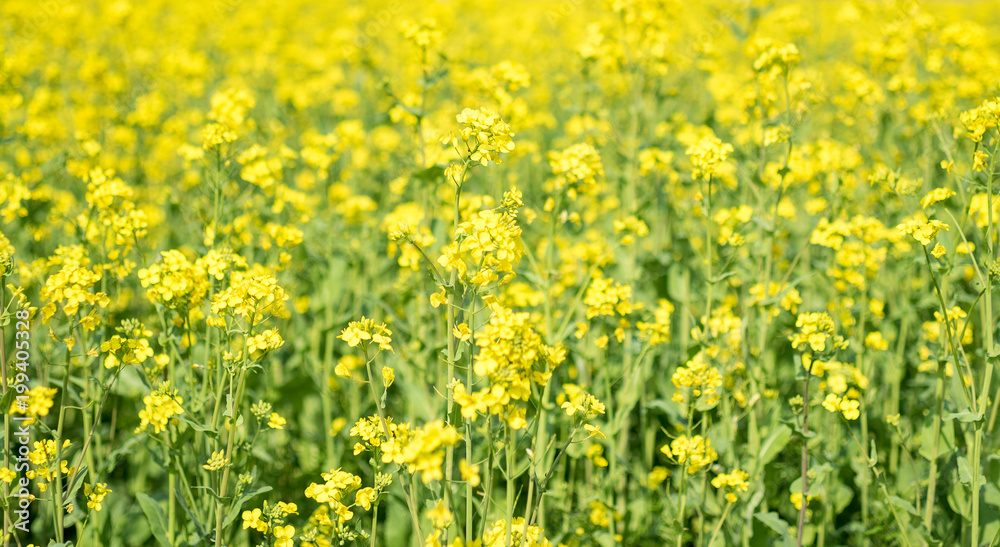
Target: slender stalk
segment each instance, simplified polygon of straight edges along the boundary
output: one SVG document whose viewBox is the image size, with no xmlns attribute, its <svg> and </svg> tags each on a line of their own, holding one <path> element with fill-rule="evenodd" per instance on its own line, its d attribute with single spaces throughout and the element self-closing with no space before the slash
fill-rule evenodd
<svg viewBox="0 0 1000 547">
<path fill-rule="evenodd" d="M 230 475 L 231 465 L 227 465 L 224 470 L 216 505 L 216 524 L 215 547 L 222 547 L 223 511 L 223 498 L 225 497 Z M 229 389 L 230 401 L 229 410 L 230 414 L 229 419 L 229 431 L 225 456 L 232 460 L 233 456 L 233 451 L 236 434 L 236 410 L 237 402 L 233 395 L 233 374 L 230 374 Z M 246 371 L 241 369 L 237 383 L 240 387 L 243 384 Z"/>
<path fill-rule="evenodd" d="M 679 508 L 677 515 L 678 528 L 677 547 L 683 547 L 684 543 L 685 519 L 686 503 L 688 494 L 687 490 L 688 482 L 688 472 L 682 465 L 680 469 L 681 477 Z"/>
<path fill-rule="evenodd" d="M 378 503 L 376 502 L 373 507 L 372 518 L 372 522 L 370 542 L 370 547 L 375 547 L 377 544 L 376 538 L 377 538 L 378 509 Z"/>
<path fill-rule="evenodd" d="M 933 427 L 934 433 L 933 452 L 928 473 L 928 482 L 926 499 L 927 501 L 926 510 L 924 518 L 924 526 L 927 531 L 931 533 L 936 492 L 938 465 L 937 461 L 940 444 L 941 430 L 944 396 L 944 386 L 945 366 L 939 364 L 938 369 L 938 375 L 935 390 L 936 407 L 935 410 Z"/>
<path fill-rule="evenodd" d="M 735 502 L 730 501 L 727 504 L 722 515 L 715 525 L 712 535 L 710 537 L 707 547 L 712 547 L 717 537 L 720 532 L 724 522 L 728 516 Z"/>
<path fill-rule="evenodd" d="M 70 352 L 68 346 L 65 355 L 65 369 L 61 396 L 60 409 L 57 427 L 56 439 L 56 457 L 55 488 L 53 492 L 55 529 L 57 542 L 64 542 L 63 509 L 63 485 L 61 468 L 64 425 L 67 408 L 67 395 L 70 383 L 70 369 L 71 365 Z"/>
<path fill-rule="evenodd" d="M 806 371 L 806 375 L 803 398 L 803 441 L 801 453 L 801 496 L 797 527 L 796 543 L 797 547 L 802 547 L 808 501 L 808 470 L 809 464 L 808 441 L 808 435 L 809 387 L 811 375 L 811 370 L 815 361 L 811 359 L 810 364 Z"/>
<path fill-rule="evenodd" d="M 986 368 L 979 399 L 981 408 L 973 408 L 974 413 L 983 415 L 975 422 L 973 444 L 970 464 L 973 468 L 972 486 L 971 529 L 972 547 L 978 547 L 980 530 L 980 505 L 981 453 L 985 422 L 985 407 L 990 404 L 988 397 L 994 366 L 994 359 L 991 355 L 993 351 L 993 334 L 994 326 L 992 304 L 991 280 L 987 278 L 985 289 L 985 309 L 986 319 L 984 327 L 985 341 Z M 994 266 L 994 253 L 992 206 L 992 184 L 997 153 L 1000 148 L 1000 139 L 999 137 L 991 155 L 987 179 L 987 228 L 986 237 L 988 256 L 988 267 Z"/>
<path fill-rule="evenodd" d="M 513 431 L 511 425 L 505 423 L 506 435 L 506 444 L 505 448 L 506 456 L 506 477 L 507 481 L 506 488 L 506 534 L 505 547 L 511 547 L 512 543 L 512 534 L 514 503 L 514 458 Z"/>
<path fill-rule="evenodd" d="M 170 545 L 175 545 L 176 523 L 176 503 L 175 494 L 177 482 L 177 473 L 172 464 L 173 460 L 173 443 L 169 429 L 166 433 L 166 444 L 164 445 L 165 457 L 165 464 L 168 469 L 168 491 L 169 495 L 168 502 L 168 523 L 167 540 Z"/>
<path fill-rule="evenodd" d="M 451 383 L 455 376 L 456 337 L 452 334 L 456 324 L 458 269 L 452 269 L 450 277 L 447 316 L 447 325 L 445 335 L 447 339 L 447 348 L 448 356 L 446 385 Z M 446 450 L 444 489 L 447 507 L 450 511 L 452 503 L 452 482 L 454 467 L 454 445 L 449 445 Z M 456 185 L 453 207 L 453 237 L 457 236 L 457 232 L 460 221 L 460 198 L 465 177 L 470 167 L 470 163 L 466 161 L 459 179 Z M 446 423 L 452 426 L 452 416 L 454 408 L 454 396 L 453 391 L 449 386 L 446 390 Z M 449 526 L 449 543 L 451 543 L 454 527 Z M 471 390 L 471 384 L 467 387 Z"/>
</svg>

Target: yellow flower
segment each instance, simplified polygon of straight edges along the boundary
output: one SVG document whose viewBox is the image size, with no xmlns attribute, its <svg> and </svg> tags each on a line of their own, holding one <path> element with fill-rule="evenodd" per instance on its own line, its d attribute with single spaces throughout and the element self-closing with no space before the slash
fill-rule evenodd
<svg viewBox="0 0 1000 547">
<path fill-rule="evenodd" d="M 103 507 L 102 503 L 108 493 L 112 493 L 112 490 L 107 488 L 107 483 L 98 483 L 92 488 L 89 483 L 84 483 L 84 495 L 88 499 L 87 504 L 88 508 L 92 509 L 97 512 L 101 511 Z"/>
<path fill-rule="evenodd" d="M 426 514 L 428 518 L 431 522 L 434 528 L 439 529 L 446 529 L 451 523 L 453 519 L 453 515 L 444 504 L 444 500 L 442 499 L 430 510 Z"/>
<path fill-rule="evenodd" d="M 17 477 L 16 473 L 7 467 L 2 467 L 4 468 L 0 468 L 0 480 L 4 481 L 5 483 L 10 484 Z"/>
<path fill-rule="evenodd" d="M 253 528 L 262 533 L 266 533 L 268 529 L 268 525 L 266 521 L 261 519 L 261 509 L 257 508 L 257 509 L 249 510 L 242 512 L 243 525 L 243 529 Z"/>
<path fill-rule="evenodd" d="M 284 425 L 286 424 L 286 420 L 276 413 L 272 412 L 268 422 L 268 426 L 273 429 L 284 429 Z"/>
<path fill-rule="evenodd" d="M 687 473 L 694 474 L 718 459 L 718 454 L 712 446 L 710 440 L 706 439 L 699 435 L 692 437 L 682 435 L 667 445 L 662 446 L 660 451 L 678 463 L 682 464 L 687 463 Z"/>
<path fill-rule="evenodd" d="M 402 450 L 400 463 L 407 464 L 410 473 L 422 472 L 421 479 L 424 484 L 444 478 L 440 467 L 444 461 L 444 448 L 457 444 L 461 437 L 453 426 L 447 425 L 440 419 L 426 424 L 421 428 L 414 431 L 413 436 Z"/>
<path fill-rule="evenodd" d="M 950 226 L 938 220 L 931 220 L 923 221 L 916 219 L 912 219 L 897 225 L 897 230 L 902 233 L 911 235 L 916 240 L 925 246 L 930 244 L 931 240 L 935 238 L 940 231 L 945 230 L 949 230 Z"/>
<path fill-rule="evenodd" d="M 366 351 L 368 347 L 369 341 L 377 345 L 380 351 L 385 350 L 392 352 L 391 341 L 390 337 L 392 333 L 384 323 L 380 324 L 376 324 L 373 320 L 363 317 L 358 321 L 351 321 L 338 337 L 347 342 L 350 347 L 355 347 L 359 345 Z"/>
<path fill-rule="evenodd" d="M 920 202 L 922 207 L 924 209 L 936 203 L 947 200 L 949 198 L 955 195 L 954 191 L 948 188 L 943 188 L 939 187 L 934 189 L 923 197 Z"/>
<path fill-rule="evenodd" d="M 462 342 L 467 341 L 471 339 L 472 334 L 468 324 L 464 323 L 459 323 L 453 330 L 453 335 Z"/>
<path fill-rule="evenodd" d="M 793 504 L 797 510 L 801 510 L 802 506 L 802 493 L 792 493 L 790 496 L 790 500 Z M 809 494 L 806 498 L 806 506 L 815 497 Z"/>
<path fill-rule="evenodd" d="M 366 487 L 357 491 L 355 495 L 355 504 L 364 507 L 365 510 L 371 510 L 372 505 L 377 497 L 377 492 L 372 487 Z"/>
<path fill-rule="evenodd" d="M 293 540 L 295 533 L 295 528 L 289 524 L 285 526 L 275 526 L 273 532 L 275 539 L 274 547 L 293 547 Z"/>
<path fill-rule="evenodd" d="M 135 432 L 145 431 L 150 424 L 154 427 L 154 434 L 158 434 L 166 428 L 169 423 L 176 423 L 174 416 L 182 414 L 185 410 L 180 406 L 184 400 L 176 394 L 176 390 L 170 391 L 168 382 L 163 382 L 159 389 L 144 398 L 145 408 L 139 412 L 141 423 Z"/>
<path fill-rule="evenodd" d="M 41 416 L 47 416 L 54 403 L 54 397 L 58 391 L 57 388 L 51 388 L 43 386 L 38 386 L 28 391 L 27 395 L 27 401 L 13 401 L 8 413 L 15 414 L 22 414 L 32 419 Z"/>
<path fill-rule="evenodd" d="M 726 499 L 731 503 L 736 501 L 737 497 L 734 491 L 747 492 L 749 485 L 747 481 L 749 475 L 744 471 L 737 469 L 727 474 L 718 474 L 711 482 L 712 486 L 718 489 L 727 488 L 733 490 L 726 493 Z"/>
<path fill-rule="evenodd" d="M 461 459 L 459 468 L 460 468 L 461 479 L 467 481 L 472 488 L 477 488 L 481 482 L 481 478 L 479 474 L 479 465 L 470 464 L 466 459 Z"/>
<path fill-rule="evenodd" d="M 391 386 L 395 378 L 394 369 L 387 366 L 383 366 L 382 370 L 383 386 L 387 389 Z"/>
<path fill-rule="evenodd" d="M 202 466 L 205 470 L 214 471 L 220 469 L 229 463 L 229 459 L 225 457 L 224 451 L 216 451 L 218 452 L 213 452 L 209 460 Z"/>
</svg>

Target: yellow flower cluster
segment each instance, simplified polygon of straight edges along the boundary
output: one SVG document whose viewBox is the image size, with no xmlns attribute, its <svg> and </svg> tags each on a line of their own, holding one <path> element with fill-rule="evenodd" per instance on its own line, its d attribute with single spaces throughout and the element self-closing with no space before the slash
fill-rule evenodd
<svg viewBox="0 0 1000 547">
<path fill-rule="evenodd" d="M 445 457 L 445 448 L 456 445 L 462 438 L 454 427 L 446 424 L 441 420 L 435 420 L 413 431 L 413 435 L 402 451 L 400 459 L 403 464 L 407 465 L 410 474 L 421 473 L 421 480 L 424 484 L 443 479 L 441 467 Z"/>
<path fill-rule="evenodd" d="M 616 234 L 623 234 L 620 241 L 621 244 L 626 246 L 631 245 L 638 239 L 649 236 L 649 229 L 646 223 L 634 215 L 631 215 L 622 220 L 614 220 L 613 225 Z"/>
<path fill-rule="evenodd" d="M 428 249 L 436 240 L 426 225 L 422 225 L 425 215 L 424 209 L 415 203 L 409 202 L 398 206 L 384 217 L 381 224 L 381 229 L 387 233 L 389 240 L 387 250 L 388 256 L 394 256 L 399 252 L 398 265 L 403 268 L 418 270 L 422 257 L 419 249 Z M 401 241 L 411 241 L 413 245 L 398 244 Z"/>
<path fill-rule="evenodd" d="M 162 262 L 139 270 L 138 275 L 141 285 L 147 289 L 147 294 L 149 298 L 168 308 L 175 309 L 182 312 L 198 306 L 204 299 L 208 291 L 208 284 L 204 271 L 195 263 L 190 262 L 180 251 L 174 250 L 161 252 Z"/>
<path fill-rule="evenodd" d="M 492 404 L 483 403 L 492 414 L 500 414 L 512 400 L 528 401 L 531 391 L 531 381 L 543 386 L 550 376 L 550 368 L 558 364 L 554 350 L 542 343 L 542 338 L 533 330 L 530 314 L 525 312 L 517 313 L 498 304 L 493 304 L 490 321 L 475 333 L 475 343 L 479 350 L 475 357 L 474 370 L 477 376 L 489 379 L 490 387 L 480 391 L 482 397 L 490 396 Z M 535 363 L 545 360 L 549 366 L 543 371 L 535 370 Z"/>
<path fill-rule="evenodd" d="M 41 441 L 36 441 L 32 444 L 33 448 L 28 454 L 28 459 L 33 467 L 26 472 L 25 476 L 31 480 L 35 480 L 40 492 L 46 492 L 49 484 L 43 481 L 53 482 L 57 475 L 73 476 L 76 472 L 76 467 L 69 467 L 69 462 L 65 459 L 59 460 L 56 466 L 57 458 L 60 453 L 65 457 L 68 453 L 68 448 L 72 445 L 68 438 L 62 442 L 61 452 L 55 440 L 48 439 Z"/>
<path fill-rule="evenodd" d="M 369 344 L 375 344 L 381 352 L 383 350 L 394 352 L 391 346 L 392 338 L 391 340 L 392 331 L 387 327 L 385 323 L 377 324 L 374 320 L 363 317 L 359 320 L 350 322 L 338 337 L 348 343 L 351 348 L 360 345 L 364 351 L 367 351 Z"/>
<path fill-rule="evenodd" d="M 168 383 L 164 382 L 159 388 L 142 399 L 146 407 L 139 412 L 140 426 L 135 429 L 136 434 L 147 429 L 152 424 L 155 434 L 159 434 L 171 423 L 176 424 L 178 420 L 174 417 L 183 413 L 183 399 L 176 394 L 176 390 L 171 391 Z"/>
<path fill-rule="evenodd" d="M 987 193 L 979 193 L 971 196 L 969 207 L 969 217 L 973 219 L 977 227 L 982 228 L 987 228 L 990 217 L 991 215 L 994 223 L 1000 218 L 1000 196 L 993 194 L 992 211 L 989 210 L 989 197 Z"/>
<path fill-rule="evenodd" d="M 250 353 L 251 357 L 259 357 L 265 352 L 282 347 L 284 344 L 284 340 L 277 331 L 276 329 L 267 329 L 260 333 L 251 337 L 246 340 L 246 345 Z"/>
<path fill-rule="evenodd" d="M 724 495 L 730 503 L 737 501 L 737 496 L 735 492 L 747 492 L 749 485 L 748 480 L 749 476 L 748 473 L 739 469 L 736 469 L 729 473 L 717 475 L 711 482 L 712 486 L 718 489 L 732 489 Z"/>
<path fill-rule="evenodd" d="M 526 523 L 524 517 L 514 517 L 510 526 L 511 540 L 510 547 L 551 547 L 550 541 L 543 536 L 540 528 Z M 493 523 L 489 530 L 485 531 L 482 540 L 482 547 L 506 547 L 508 521 L 502 519 Z"/>
<path fill-rule="evenodd" d="M 428 49 L 433 47 L 439 43 L 443 38 L 443 33 L 439 30 L 437 21 L 431 17 L 417 22 L 408 20 L 403 22 L 401 25 L 403 36 L 417 47 L 423 49 Z"/>
<path fill-rule="evenodd" d="M 823 407 L 830 412 L 835 413 L 840 411 L 847 420 L 856 420 L 860 415 L 859 407 L 861 403 L 856 399 L 852 399 L 848 397 L 840 397 L 833 393 L 828 393 L 823 403 Z"/>
<path fill-rule="evenodd" d="M 823 352 L 829 349 L 845 349 L 849 343 L 842 337 L 835 334 L 835 328 L 833 320 L 827 313 L 821 312 L 798 314 L 795 327 L 800 329 L 789 337 L 793 348 L 797 349 L 801 346 L 806 345 L 814 352 Z M 828 348 L 828 341 L 831 346 Z"/>
<path fill-rule="evenodd" d="M 746 205 L 741 205 L 736 207 L 719 209 L 713 216 L 713 222 L 718 228 L 717 243 L 721 245 L 728 245 L 734 247 L 742 246 L 745 242 L 745 237 L 738 231 L 751 220 L 753 213 L 753 209 Z"/>
<path fill-rule="evenodd" d="M 720 402 L 720 396 L 718 390 L 723 384 L 723 377 L 717 368 L 709 364 L 709 357 L 703 349 L 697 353 L 683 366 L 677 368 L 672 376 L 672 382 L 677 389 L 673 397 L 674 401 L 685 404 L 696 404 L 701 409 L 712 408 Z"/>
<path fill-rule="evenodd" d="M 918 218 L 913 218 L 902 223 L 897 226 L 897 230 L 903 234 L 909 234 L 917 241 L 925 246 L 930 244 L 940 231 L 946 231 L 950 229 L 950 225 L 938 220 L 922 220 Z"/>
<path fill-rule="evenodd" d="M 762 40 L 754 46 L 759 52 L 756 58 L 753 62 L 753 68 L 755 72 L 770 72 L 780 74 L 785 74 L 801 60 L 801 56 L 798 49 L 795 44 L 787 43 L 776 43 L 770 40 Z"/>
<path fill-rule="evenodd" d="M 665 344 L 671 340 L 671 316 L 674 311 L 674 305 L 665 299 L 658 299 L 657 306 L 654 310 L 654 320 L 651 322 L 638 321 L 636 325 L 643 337 L 647 339 L 651 345 Z"/>
<path fill-rule="evenodd" d="M 981 142 L 987 130 L 1000 127 L 1000 98 L 996 98 L 986 100 L 977 107 L 961 113 L 961 120 L 967 131 L 966 136 L 974 142 Z"/>
<path fill-rule="evenodd" d="M 255 325 L 259 324 L 269 315 L 283 317 L 287 315 L 284 303 L 289 297 L 274 277 L 268 274 L 239 277 L 235 275 L 232 286 L 217 294 L 212 301 L 212 312 L 216 314 L 224 314 L 241 317 L 246 321 Z"/>
<path fill-rule="evenodd" d="M 598 152 L 590 143 L 580 143 L 571 146 L 561 151 L 551 151 L 546 155 L 554 177 L 546 184 L 546 190 L 555 193 L 565 191 L 567 196 L 571 199 L 576 199 L 578 195 L 590 195 L 596 193 L 599 183 L 604 179 L 604 167 Z"/>
<path fill-rule="evenodd" d="M 459 150 L 460 155 L 467 156 L 470 161 L 486 166 L 491 162 L 497 164 L 502 162 L 501 154 L 510 153 L 515 147 L 513 140 L 514 134 L 508 124 L 502 120 L 499 114 L 488 108 L 472 109 L 466 108 L 455 118 L 462 126 L 458 133 L 449 133 L 442 137 L 441 142 L 458 149 L 460 143 L 465 146 L 465 150 Z"/>
<path fill-rule="evenodd" d="M 149 344 L 148 337 L 152 336 L 152 332 L 139 322 L 133 319 L 123 320 L 121 326 L 117 328 L 120 334 L 115 334 L 109 339 L 101 343 L 100 347 L 101 351 L 108 354 L 104 361 L 104 367 L 111 369 L 116 368 L 121 365 L 138 364 L 145 362 L 147 358 L 152 357 L 154 352 Z"/>
<path fill-rule="evenodd" d="M 955 191 L 949 188 L 938 187 L 927 193 L 920 201 L 921 207 L 925 209 L 935 204 L 946 200 L 955 195 Z"/>
<path fill-rule="evenodd" d="M 693 475 L 719 458 L 718 454 L 711 445 L 711 441 L 699 435 L 692 436 L 682 435 L 661 448 L 661 452 L 679 464 L 686 464 L 687 472 Z"/>
<path fill-rule="evenodd" d="M 692 164 L 692 179 L 709 181 L 719 172 L 720 166 L 726 162 L 729 156 L 733 151 L 733 146 L 722 142 L 716 135 L 707 135 L 691 143 L 685 152 Z"/>
<path fill-rule="evenodd" d="M 603 276 L 598 273 L 587 289 L 583 302 L 588 306 L 586 315 L 588 320 L 600 316 L 614 316 L 616 312 L 623 316 L 630 314 L 633 308 L 631 303 L 632 289 L 630 285 L 623 285 Z"/>
<path fill-rule="evenodd" d="M 63 312 L 68 316 L 76 316 L 82 304 L 105 308 L 111 303 L 107 295 L 101 292 L 90 292 L 91 288 L 102 278 L 102 274 L 97 270 L 89 269 L 79 262 L 70 259 L 60 269 L 57 273 L 47 278 L 40 294 L 41 298 L 49 302 L 41 309 L 43 321 L 48 321 L 57 312 L 57 304 L 61 304 Z"/>
<path fill-rule="evenodd" d="M 17 401 L 12 402 L 9 411 L 10 414 L 22 414 L 33 420 L 40 416 L 47 416 L 54 403 L 54 397 L 58 390 L 54 388 L 43 386 L 37 386 L 26 392 L 27 400 L 25 401 L 26 407 L 19 406 Z"/>
<path fill-rule="evenodd" d="M 305 491 L 306 497 L 313 499 L 320 503 L 328 504 L 337 514 L 339 522 L 343 523 L 353 518 L 353 513 L 350 509 L 354 504 L 349 506 L 343 503 L 344 495 L 361 488 L 362 481 L 360 477 L 340 469 L 321 474 L 325 482 L 324 484 L 311 483 Z"/>
<path fill-rule="evenodd" d="M 87 187 L 85 199 L 93 214 L 92 217 L 82 213 L 78 220 L 81 226 L 85 226 L 87 239 L 108 247 L 108 258 L 112 260 L 123 260 L 118 273 L 125 276 L 135 266 L 124 259 L 124 255 L 133 247 L 137 240 L 143 238 L 147 234 L 148 223 L 145 212 L 138 208 L 133 198 L 133 189 L 116 176 L 113 170 L 94 168 L 86 175 Z M 89 222 L 92 218 L 97 222 Z"/>
<path fill-rule="evenodd" d="M 474 274 L 468 279 L 469 283 L 485 287 L 496 280 L 503 285 L 514 279 L 514 267 L 523 255 L 524 251 L 520 238 L 521 230 L 517 223 L 517 207 L 522 204 L 519 191 L 512 187 L 504 196 L 504 207 L 477 212 L 470 219 L 459 224 L 456 231 L 458 241 L 443 248 L 438 262 L 449 271 L 456 269 L 464 281 L 470 268 Z"/>
<path fill-rule="evenodd" d="M 856 214 L 851 220 L 839 219 L 831 222 L 826 218 L 821 219 L 811 235 L 810 243 L 835 250 L 834 260 L 825 273 L 834 280 L 836 290 L 844 292 L 850 284 L 860 290 L 865 290 L 869 281 L 875 278 L 886 259 L 888 250 L 884 242 L 897 243 L 904 237 L 897 231 L 888 229 L 876 218 Z M 908 244 L 900 249 L 908 251 Z"/>
<path fill-rule="evenodd" d="M 781 309 L 787 310 L 791 313 L 796 313 L 798 305 L 802 303 L 801 297 L 796 288 L 786 283 L 782 283 L 770 282 L 765 295 L 764 283 L 758 283 L 752 286 L 749 292 L 752 297 L 751 301 L 751 305 L 760 306 L 768 306 L 781 294 L 781 298 L 777 301 L 778 306 L 771 307 L 769 312 L 772 317 L 777 317 L 780 313 Z"/>
<path fill-rule="evenodd" d="M 597 416 L 605 413 L 605 405 L 601 402 L 593 395 L 584 391 L 580 387 L 573 384 L 564 384 L 563 388 L 566 400 L 562 401 L 560 406 L 570 418 L 575 416 L 581 421 L 591 420 Z"/>
<path fill-rule="evenodd" d="M 265 518 L 262 518 L 262 509 L 258 508 L 251 510 L 247 510 L 242 513 L 243 525 L 243 530 L 252 528 L 261 533 L 267 533 L 269 526 Z"/>
<path fill-rule="evenodd" d="M 98 512 L 102 510 L 103 506 L 102 504 L 107 494 L 112 492 L 112 490 L 108 488 L 106 483 L 97 483 L 93 487 L 88 483 L 84 483 L 84 494 L 87 499 L 87 507 Z"/>
</svg>

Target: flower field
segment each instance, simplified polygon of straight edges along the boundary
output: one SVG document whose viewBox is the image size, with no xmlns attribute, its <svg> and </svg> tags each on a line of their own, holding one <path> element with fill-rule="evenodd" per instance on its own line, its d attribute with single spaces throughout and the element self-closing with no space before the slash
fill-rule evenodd
<svg viewBox="0 0 1000 547">
<path fill-rule="evenodd" d="M 419 547 L 738 546 L 1000 546 L 999 306 L 1000 278 L 1000 9 L 989 1 L 568 0 L 390 1 L 227 0 L 11 0 L 0 3 L 0 406 L 5 412 L 0 478 L 3 546 Z"/>
</svg>

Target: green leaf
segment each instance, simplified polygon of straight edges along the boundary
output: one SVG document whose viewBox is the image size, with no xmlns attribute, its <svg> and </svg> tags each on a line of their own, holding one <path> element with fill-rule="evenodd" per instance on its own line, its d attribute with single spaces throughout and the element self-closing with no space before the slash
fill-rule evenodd
<svg viewBox="0 0 1000 547">
<path fill-rule="evenodd" d="M 445 168 L 437 164 L 414 173 L 413 174 L 413 178 L 427 182 L 434 182 L 444 175 Z"/>
<path fill-rule="evenodd" d="M 187 424 L 196 431 L 204 433 L 210 437 L 214 438 L 218 437 L 218 432 L 215 431 L 194 421 L 189 419 L 182 416 L 176 417 L 179 421 Z"/>
<path fill-rule="evenodd" d="M 938 450 L 934 452 L 934 428 L 932 419 L 929 416 L 921 430 L 919 454 L 927 460 L 932 460 L 940 457 L 954 450 L 954 432 L 952 427 L 941 427 Z"/>
<path fill-rule="evenodd" d="M 972 469 L 967 457 L 959 456 L 957 458 L 959 477 L 962 483 L 968 484 L 972 484 Z"/>
<path fill-rule="evenodd" d="M 910 503 L 904 499 L 894 495 L 889 497 L 891 503 L 896 507 L 903 510 L 912 515 L 917 516 L 919 515 L 915 507 Z"/>
<path fill-rule="evenodd" d="M 984 415 L 972 413 L 969 409 L 965 411 L 956 413 L 948 413 L 943 416 L 943 420 L 947 421 L 954 420 L 959 420 L 957 421 L 968 423 L 981 421 Z"/>
<path fill-rule="evenodd" d="M 74 481 L 68 486 L 72 486 L 72 488 L 64 497 L 65 500 L 72 500 L 81 487 L 85 481 L 82 478 L 77 481 L 76 477 L 85 477 L 88 470 L 88 466 L 84 465 L 73 475 Z"/>
<path fill-rule="evenodd" d="M 788 533 L 789 524 L 785 521 L 775 512 L 761 512 L 754 515 L 755 518 L 783 537 L 787 535 Z"/>
<path fill-rule="evenodd" d="M 149 523 L 150 529 L 154 537 L 160 545 L 171 547 L 167 537 L 165 523 L 167 519 L 163 509 L 153 498 L 144 493 L 138 493 L 136 496 L 145 515 Z"/>
<path fill-rule="evenodd" d="M 789 442 L 792 436 L 792 430 L 787 426 L 782 424 L 773 432 L 768 437 L 761 446 L 759 458 L 758 466 L 762 467 L 773 461 Z"/>
<path fill-rule="evenodd" d="M 7 389 L 3 396 L 0 400 L 0 409 L 3 409 L 5 411 L 9 410 L 15 398 L 15 389 Z"/>
</svg>

